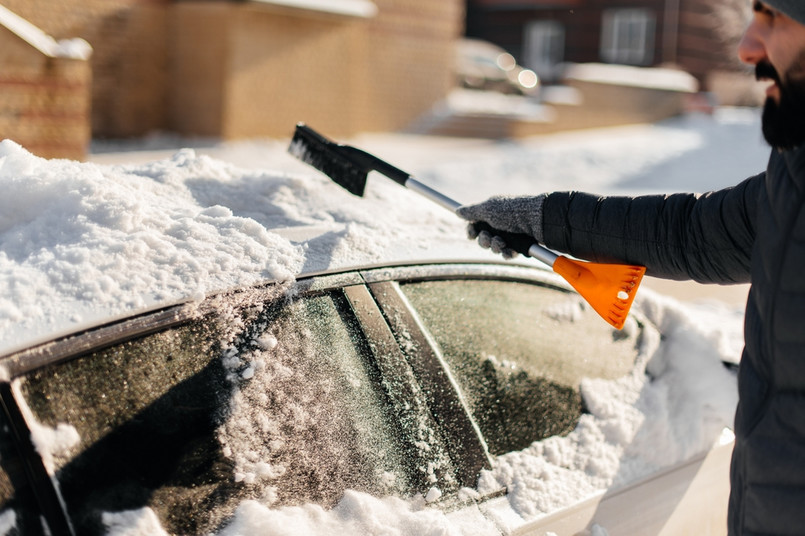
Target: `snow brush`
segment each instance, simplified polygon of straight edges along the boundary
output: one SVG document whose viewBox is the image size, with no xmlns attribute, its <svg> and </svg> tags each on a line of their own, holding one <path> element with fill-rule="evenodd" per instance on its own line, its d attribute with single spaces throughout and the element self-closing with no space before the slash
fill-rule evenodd
<svg viewBox="0 0 805 536">
<path fill-rule="evenodd" d="M 529 235 L 501 232 L 480 221 L 476 226 L 504 239 L 508 247 L 523 255 L 535 258 L 546 264 L 567 281 L 593 308 L 602 318 L 617 329 L 622 329 L 645 271 L 645 267 L 630 265 L 595 263 L 570 259 L 556 254 L 537 243 Z M 428 198 L 454 213 L 461 204 L 420 182 L 404 171 L 364 151 L 351 146 L 333 142 L 303 123 L 298 123 L 288 150 L 293 156 L 317 169 L 354 195 L 363 197 L 369 171 L 375 171 Z"/>
</svg>

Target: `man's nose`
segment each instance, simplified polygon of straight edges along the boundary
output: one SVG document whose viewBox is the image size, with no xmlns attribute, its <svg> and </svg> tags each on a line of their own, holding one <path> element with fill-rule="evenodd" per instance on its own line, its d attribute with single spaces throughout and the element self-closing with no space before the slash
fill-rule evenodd
<svg viewBox="0 0 805 536">
<path fill-rule="evenodd" d="M 748 27 L 738 45 L 738 55 L 740 60 L 746 64 L 755 65 L 760 61 L 766 58 L 766 49 L 756 23 L 752 22 Z"/>
</svg>

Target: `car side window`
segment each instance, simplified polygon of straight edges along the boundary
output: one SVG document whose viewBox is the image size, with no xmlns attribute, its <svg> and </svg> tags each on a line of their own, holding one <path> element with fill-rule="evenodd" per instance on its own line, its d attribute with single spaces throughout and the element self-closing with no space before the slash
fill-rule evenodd
<svg viewBox="0 0 805 536">
<path fill-rule="evenodd" d="M 576 294 L 549 287 L 513 281 L 471 280 L 436 280 L 399 284 L 402 290 L 439 347 L 486 441 L 491 454 L 498 455 L 525 448 L 533 442 L 554 435 L 568 433 L 574 428 L 583 410 L 579 384 L 583 377 L 613 378 L 629 373 L 638 355 L 637 335 L 629 330 L 617 331 L 604 322 Z"/>
<path fill-rule="evenodd" d="M 346 488 L 383 495 L 411 493 L 412 469 L 407 465 L 396 418 L 390 413 L 365 344 L 341 292 L 332 292 L 291 300 L 284 298 L 243 310 L 219 310 L 197 320 L 30 373 L 18 383 L 36 429 L 62 431 L 63 440 L 44 456 L 57 480 L 73 524 L 80 534 L 103 534 L 103 514 L 150 507 L 168 533 L 206 534 L 220 527 L 243 499 L 254 499 L 275 507 L 313 502 L 329 507 L 337 502 Z"/>
</svg>

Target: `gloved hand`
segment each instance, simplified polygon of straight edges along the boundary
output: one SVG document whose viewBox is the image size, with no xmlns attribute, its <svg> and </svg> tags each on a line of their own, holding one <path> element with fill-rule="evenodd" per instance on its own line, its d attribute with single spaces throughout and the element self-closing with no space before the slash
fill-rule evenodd
<svg viewBox="0 0 805 536">
<path fill-rule="evenodd" d="M 471 239 L 477 238 L 479 245 L 507 258 L 513 258 L 519 253 L 526 254 L 528 247 L 535 242 L 541 243 L 543 239 L 542 214 L 543 203 L 547 193 L 536 196 L 496 196 L 477 204 L 460 206 L 456 212 L 459 216 L 471 222 L 467 227 L 468 235 Z"/>
</svg>

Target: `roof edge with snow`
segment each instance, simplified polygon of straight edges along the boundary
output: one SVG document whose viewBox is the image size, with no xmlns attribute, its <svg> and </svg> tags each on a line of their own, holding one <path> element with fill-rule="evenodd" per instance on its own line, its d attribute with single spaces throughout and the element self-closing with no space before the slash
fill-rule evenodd
<svg viewBox="0 0 805 536">
<path fill-rule="evenodd" d="M 363 18 L 370 18 L 376 15 L 377 11 L 376 5 L 371 0 L 252 0 L 259 3 L 309 10 Z"/>
<path fill-rule="evenodd" d="M 586 63 L 584 64 L 570 64 L 566 69 L 564 75 L 566 79 L 608 84 L 629 86 L 681 92 L 696 92 L 698 88 L 698 82 L 693 76 L 686 72 L 675 69 L 656 67 L 640 67 L 616 64 Z"/>
<path fill-rule="evenodd" d="M 92 48 L 84 39 L 73 39 L 57 41 L 32 23 L 0 5 L 0 25 L 6 28 L 45 56 L 55 58 L 65 58 L 87 60 L 91 56 Z"/>
</svg>

